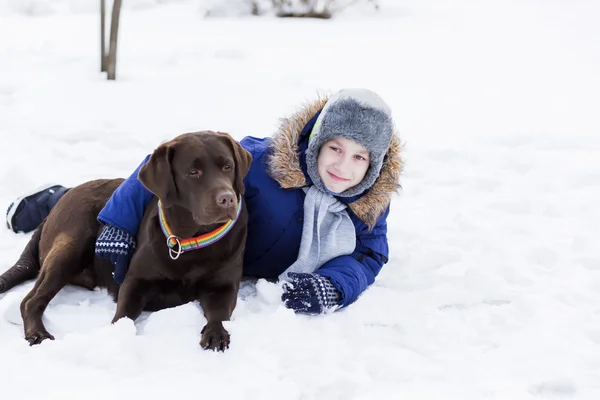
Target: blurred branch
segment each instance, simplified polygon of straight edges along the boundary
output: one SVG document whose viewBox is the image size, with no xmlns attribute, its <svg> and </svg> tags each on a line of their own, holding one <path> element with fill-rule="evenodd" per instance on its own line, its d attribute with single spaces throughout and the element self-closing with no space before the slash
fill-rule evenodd
<svg viewBox="0 0 600 400">
<path fill-rule="evenodd" d="M 117 49 L 117 43 L 119 24 L 120 13 L 122 2 L 122 0 L 114 0 L 111 19 L 111 24 L 110 37 L 108 58 L 107 73 L 107 80 L 116 80 L 116 71 Z"/>
<path fill-rule="evenodd" d="M 100 44 L 101 50 L 100 54 L 101 68 L 101 72 L 106 72 L 106 57 L 105 34 L 105 27 L 106 7 L 105 0 L 100 0 Z"/>
<path fill-rule="evenodd" d="M 326 10 L 322 11 L 296 12 L 291 11 L 289 12 L 278 12 L 276 16 L 283 18 L 310 18 L 325 19 L 329 19 L 332 17 L 332 13 Z"/>
<path fill-rule="evenodd" d="M 295 0 L 272 0 L 272 5 L 278 17 L 313 18 L 328 19 L 332 17 L 334 13 L 338 12 L 364 2 L 372 3 L 375 9 L 379 11 L 379 4 L 378 0 Z"/>
</svg>

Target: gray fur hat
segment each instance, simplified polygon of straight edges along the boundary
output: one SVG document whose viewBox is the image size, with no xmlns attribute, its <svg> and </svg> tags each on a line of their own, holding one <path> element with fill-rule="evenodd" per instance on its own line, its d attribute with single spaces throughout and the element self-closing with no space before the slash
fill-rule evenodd
<svg viewBox="0 0 600 400">
<path fill-rule="evenodd" d="M 315 123 L 310 135 L 306 155 L 307 171 L 314 185 L 324 191 L 328 191 L 322 182 L 318 172 L 317 161 L 320 148 L 327 141 L 336 137 L 341 137 L 355 141 L 370 151 L 370 165 L 363 180 L 357 185 L 337 195 L 343 197 L 349 197 L 357 195 L 370 188 L 378 178 L 385 155 L 390 145 L 394 129 L 390 108 L 379 95 L 367 89 L 343 89 L 329 98 Z"/>
</svg>

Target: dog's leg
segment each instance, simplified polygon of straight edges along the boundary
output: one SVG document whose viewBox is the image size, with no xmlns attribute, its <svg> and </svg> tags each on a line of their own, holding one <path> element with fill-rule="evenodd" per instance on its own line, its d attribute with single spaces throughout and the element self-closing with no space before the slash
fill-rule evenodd
<svg viewBox="0 0 600 400">
<path fill-rule="evenodd" d="M 139 316 L 153 294 L 152 286 L 148 282 L 137 279 L 128 279 L 126 278 L 119 290 L 117 300 L 117 308 L 112 321 L 113 324 L 123 317 L 128 318 L 135 321 Z"/>
<path fill-rule="evenodd" d="M 38 245 L 40 240 L 41 234 L 45 221 L 45 219 L 36 229 L 15 265 L 0 276 L 0 293 L 7 291 L 17 285 L 31 279 L 34 279 L 37 275 L 40 269 Z"/>
<path fill-rule="evenodd" d="M 68 283 L 72 276 L 79 271 L 81 263 L 81 257 L 82 249 L 76 245 L 77 241 L 68 237 L 64 234 L 55 241 L 52 248 L 45 259 L 39 275 L 33 288 L 25 297 L 21 303 L 21 313 L 24 323 L 24 327 L 25 339 L 32 345 L 41 343 L 44 339 L 55 339 L 46 329 L 42 321 L 42 316 L 48 304 L 61 289 Z"/>
<path fill-rule="evenodd" d="M 200 294 L 199 301 L 204 311 L 207 322 L 201 332 L 202 335 L 200 345 L 205 349 L 216 350 L 223 351 L 229 347 L 230 339 L 230 335 L 223 326 L 222 322 L 229 320 L 236 304 L 237 299 L 238 287 L 233 285 Z"/>
</svg>

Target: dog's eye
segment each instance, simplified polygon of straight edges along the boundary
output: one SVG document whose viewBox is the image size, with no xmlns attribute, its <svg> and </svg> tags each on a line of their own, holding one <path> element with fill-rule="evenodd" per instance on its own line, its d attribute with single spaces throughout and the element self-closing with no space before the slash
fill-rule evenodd
<svg viewBox="0 0 600 400">
<path fill-rule="evenodd" d="M 200 171 L 196 169 L 192 169 L 186 174 L 189 176 L 196 177 L 200 176 Z"/>
<path fill-rule="evenodd" d="M 228 164 L 227 164 L 223 166 L 223 170 L 226 171 L 227 171 L 231 170 L 232 166 Z"/>
</svg>

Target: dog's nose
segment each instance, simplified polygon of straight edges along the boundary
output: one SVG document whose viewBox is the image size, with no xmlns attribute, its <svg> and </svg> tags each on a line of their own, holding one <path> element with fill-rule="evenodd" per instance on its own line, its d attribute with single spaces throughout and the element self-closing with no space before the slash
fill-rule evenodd
<svg viewBox="0 0 600 400">
<path fill-rule="evenodd" d="M 230 192 L 222 192 L 217 195 L 217 203 L 220 207 L 225 208 L 229 208 L 233 206 L 234 206 L 235 200 L 235 199 L 234 195 Z"/>
</svg>

